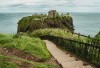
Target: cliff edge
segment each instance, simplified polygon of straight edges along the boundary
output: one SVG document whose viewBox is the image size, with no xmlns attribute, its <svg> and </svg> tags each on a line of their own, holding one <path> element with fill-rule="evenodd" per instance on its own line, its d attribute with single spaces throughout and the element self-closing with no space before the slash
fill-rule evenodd
<svg viewBox="0 0 100 68">
<path fill-rule="evenodd" d="M 65 14 L 59 14 L 56 10 L 52 10 L 48 12 L 48 15 L 44 14 L 33 14 L 35 15 L 25 17 L 20 20 L 19 19 L 18 26 L 18 31 L 16 32 L 31 32 L 38 29 L 52 28 L 56 28 L 67 29 L 73 32 L 74 31 L 73 20 L 71 16 L 70 17 L 69 13 Z"/>
</svg>

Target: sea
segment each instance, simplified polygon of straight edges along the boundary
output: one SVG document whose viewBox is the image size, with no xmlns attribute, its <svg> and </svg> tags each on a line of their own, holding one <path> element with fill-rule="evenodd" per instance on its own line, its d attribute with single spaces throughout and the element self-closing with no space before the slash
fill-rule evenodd
<svg viewBox="0 0 100 68">
<path fill-rule="evenodd" d="M 85 35 L 95 36 L 100 30 L 100 13 L 85 13 L 87 12 L 83 13 L 84 12 L 80 13 L 76 12 L 71 12 L 70 14 L 73 18 L 73 22 L 76 34 L 77 33 L 79 33 Z M 0 13 L 0 33 L 9 33 L 13 34 L 17 33 L 17 28 L 18 24 L 17 24 L 20 19 L 26 16 L 30 16 L 35 13 Z"/>
</svg>

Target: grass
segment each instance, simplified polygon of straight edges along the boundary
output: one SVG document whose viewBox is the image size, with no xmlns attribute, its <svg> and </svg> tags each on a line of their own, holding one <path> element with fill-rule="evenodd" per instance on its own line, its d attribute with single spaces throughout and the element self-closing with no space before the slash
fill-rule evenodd
<svg viewBox="0 0 100 68">
<path fill-rule="evenodd" d="M 49 35 L 52 36 L 61 37 L 70 39 L 75 40 L 86 42 L 88 41 L 86 40 L 91 40 L 89 38 L 81 36 L 79 36 L 76 34 L 72 34 L 69 30 L 65 29 L 55 28 L 56 29 L 52 28 L 45 28 L 47 29 L 42 29 L 36 30 L 31 33 L 31 36 L 38 36 L 36 37 L 41 36 Z"/>
<path fill-rule="evenodd" d="M 100 40 L 100 32 L 98 32 L 98 33 L 95 37 L 95 38 Z"/>
<path fill-rule="evenodd" d="M 46 47 L 45 43 L 41 40 L 38 38 L 33 38 L 26 36 L 17 36 L 16 38 L 16 35 L 0 34 L 0 44 L 4 46 L 3 47 L 15 48 L 21 50 L 23 50 L 35 56 L 36 56 L 41 59 L 45 60 L 50 58 L 51 56 Z"/>
<path fill-rule="evenodd" d="M 100 32 L 98 32 L 98 33 L 94 38 L 98 40 L 98 42 L 96 41 L 94 42 L 98 43 L 96 44 L 100 46 Z"/>
<path fill-rule="evenodd" d="M 42 15 L 35 15 L 31 16 L 23 17 L 20 21 L 19 19 L 18 26 L 18 32 L 31 32 L 38 29 L 51 28 L 64 28 L 62 29 L 66 28 L 72 31 L 73 31 L 73 24 L 72 17 L 70 16 L 63 16 L 65 17 L 60 16 L 59 18 L 48 18 L 48 17 L 44 15 L 40 16 Z"/>
<path fill-rule="evenodd" d="M 31 55 L 36 57 L 42 60 L 42 62 L 38 62 L 32 61 L 27 60 L 13 56 L 9 55 L 10 56 L 6 55 L 5 56 L 0 54 L 0 68 L 19 68 L 19 66 L 15 63 L 12 62 L 13 59 L 18 60 L 20 62 L 25 63 L 29 63 L 25 65 L 31 64 L 30 65 L 32 66 L 29 68 L 54 68 L 56 67 L 52 64 L 41 63 L 43 62 L 50 59 L 51 57 L 51 55 L 48 51 L 45 44 L 41 39 L 37 38 L 33 38 L 26 36 L 22 35 L 24 36 L 18 35 L 4 34 L 0 34 L 0 48 L 3 48 L 1 47 L 5 48 L 9 48 L 14 49 L 21 50 L 28 53 L 28 54 L 32 54 Z"/>
<path fill-rule="evenodd" d="M 28 67 L 31 68 L 54 68 L 56 67 L 52 64 L 46 64 L 34 62 L 23 59 L 16 57 L 8 56 L 0 55 L 0 68 L 19 68 L 18 64 L 17 64 L 12 61 L 15 61 L 21 63 L 23 66 L 23 62 L 25 67 L 25 63 L 26 63 L 31 66 Z M 25 68 L 27 68 L 26 66 Z"/>
<path fill-rule="evenodd" d="M 18 68 L 18 67 L 15 63 L 11 62 L 7 62 L 12 59 L 6 57 L 2 55 L 0 55 L 0 68 Z M 5 62 L 5 60 L 6 60 L 6 61 Z"/>
</svg>

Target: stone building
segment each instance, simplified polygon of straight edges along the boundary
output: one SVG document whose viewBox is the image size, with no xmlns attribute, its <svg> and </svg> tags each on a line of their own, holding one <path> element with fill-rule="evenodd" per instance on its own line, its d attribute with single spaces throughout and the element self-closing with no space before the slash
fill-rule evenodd
<svg viewBox="0 0 100 68">
<path fill-rule="evenodd" d="M 48 17 L 51 18 L 56 18 L 57 16 L 57 11 L 55 10 L 50 10 L 48 13 Z"/>
</svg>

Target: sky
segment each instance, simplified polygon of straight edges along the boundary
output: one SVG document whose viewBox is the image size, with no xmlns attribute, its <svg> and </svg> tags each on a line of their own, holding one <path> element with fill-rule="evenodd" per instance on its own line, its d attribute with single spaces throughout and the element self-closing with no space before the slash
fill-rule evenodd
<svg viewBox="0 0 100 68">
<path fill-rule="evenodd" d="M 0 12 L 47 12 L 47 11 L 55 9 L 56 10 L 60 12 L 100 12 L 100 0 L 0 0 Z"/>
</svg>

